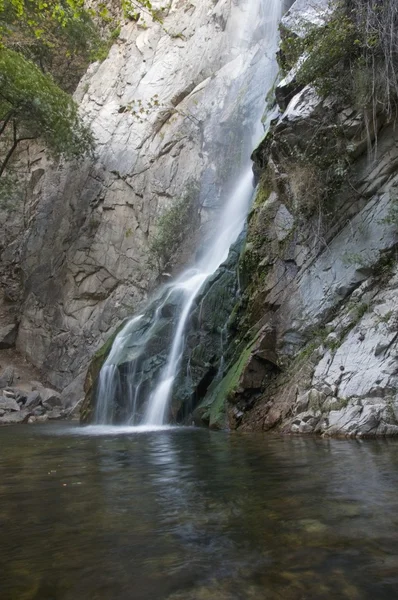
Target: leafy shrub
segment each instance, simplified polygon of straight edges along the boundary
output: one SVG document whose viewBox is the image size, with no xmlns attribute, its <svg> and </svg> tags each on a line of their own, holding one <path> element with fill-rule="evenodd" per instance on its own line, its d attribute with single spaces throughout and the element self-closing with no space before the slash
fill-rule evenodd
<svg viewBox="0 0 398 600">
<path fill-rule="evenodd" d="M 25 59 L 21 54 L 5 48 L 0 48 L 0 116 L 1 120 L 0 133 L 0 139 L 2 154 L 2 160 L 0 164 L 0 176 L 2 175 L 13 153 L 20 142 L 39 137 L 44 141 L 48 149 L 55 155 L 62 155 L 69 159 L 82 156 L 93 150 L 93 140 L 90 130 L 79 117 L 77 105 L 70 96 L 59 88 L 50 76 L 43 73 L 31 62 Z"/>
<path fill-rule="evenodd" d="M 107 45 L 107 41 L 100 35 L 99 29 L 93 18 L 94 12 L 86 9 L 80 0 L 48 0 L 44 3 L 40 0 L 4 0 L 0 5 L 0 38 L 3 45 L 22 54 L 27 58 L 35 62 L 43 72 L 51 73 L 55 80 L 64 90 L 72 92 L 91 61 L 97 59 Z"/>
<path fill-rule="evenodd" d="M 371 109 L 377 112 L 381 110 L 392 116 L 398 95 L 398 3 L 394 0 L 340 0 L 331 17 L 323 27 L 311 26 L 307 27 L 307 33 L 302 39 L 282 29 L 282 42 L 279 60 L 282 68 L 286 71 L 293 67 L 303 57 L 297 69 L 296 82 L 302 86 L 313 84 L 321 95 L 325 96 L 331 93 L 358 105 L 365 110 Z"/>
</svg>

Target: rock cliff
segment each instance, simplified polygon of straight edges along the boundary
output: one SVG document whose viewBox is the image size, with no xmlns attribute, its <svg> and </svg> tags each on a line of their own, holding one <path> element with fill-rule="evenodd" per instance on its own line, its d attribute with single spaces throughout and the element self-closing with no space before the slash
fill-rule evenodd
<svg viewBox="0 0 398 600">
<path fill-rule="evenodd" d="M 369 143 L 369 131 L 360 109 L 331 95 L 322 99 L 310 84 L 300 89 L 295 80 L 296 66 L 277 87 L 278 111 L 269 133 L 253 154 L 259 179 L 258 193 L 249 220 L 247 242 L 240 262 L 241 278 L 245 283 L 243 297 L 237 308 L 238 324 L 230 333 L 232 341 L 228 351 L 229 366 L 212 399 L 214 425 L 241 429 L 350 436 L 396 435 L 398 431 L 398 331 L 397 306 L 398 266 L 397 241 L 398 162 L 396 121 L 380 114 L 375 117 Z M 297 1 L 281 24 L 289 34 L 301 35 L 297 22 L 302 2 Z M 303 16 L 315 22 L 314 16 L 307 12 Z"/>
<path fill-rule="evenodd" d="M 194 197 L 194 212 L 197 216 L 196 231 L 173 258 L 174 272 L 188 260 L 197 244 L 197 232 L 217 208 L 225 183 L 249 149 L 247 145 L 251 105 L 263 91 L 261 85 L 252 95 L 237 103 L 236 98 L 249 78 L 261 79 L 263 38 L 261 26 L 252 17 L 246 4 L 228 0 L 192 2 L 177 0 L 164 7 L 153 3 L 162 13 L 163 25 L 142 13 L 138 22 L 129 22 L 124 25 L 106 60 L 92 65 L 75 92 L 82 111 L 90 122 L 97 140 L 97 159 L 80 164 L 49 164 L 40 148 L 28 147 L 21 157 L 29 172 L 29 183 L 24 199 L 14 212 L 1 214 L 5 229 L 1 258 L 2 290 L 0 324 L 12 328 L 17 350 L 44 373 L 45 380 L 62 391 L 66 403 L 71 404 L 81 398 L 82 384 L 89 359 L 125 317 L 132 315 L 159 279 L 159 274 L 149 266 L 148 253 L 159 213 L 190 189 Z M 225 150 L 223 163 L 219 158 L 220 143 Z M 241 44 L 247 39 L 254 40 L 249 49 Z"/>
<path fill-rule="evenodd" d="M 247 226 L 247 236 L 202 292 L 193 311 L 183 359 L 190 369 L 181 373 L 172 405 L 173 419 L 218 428 L 350 436 L 394 435 L 398 433 L 398 253 L 398 137 L 395 119 L 376 110 L 370 125 L 357 105 L 331 93 L 322 95 L 313 84 L 299 84 L 296 63 L 281 77 L 276 89 L 270 130 L 253 153 L 258 188 Z M 62 390 L 64 403 L 71 405 L 82 397 L 82 385 L 89 360 L 95 354 L 89 373 L 83 418 L 91 418 L 96 377 L 119 325 L 138 309 L 162 278 L 176 273 L 192 254 L 220 202 L 226 185 L 248 147 L 251 108 L 265 92 L 261 87 L 241 100 L 248 79 L 262 78 L 263 33 L 260 24 L 241 29 L 241 37 L 252 40 L 242 55 L 236 36 L 236 23 L 248 17 L 244 5 L 227 0 L 196 3 L 177 1 L 163 11 L 164 27 L 146 17 L 124 26 L 106 61 L 91 66 L 76 94 L 98 140 L 97 160 L 79 164 L 49 165 L 38 148 L 27 148 L 23 159 L 30 169 L 29 188 L 19 214 L 1 215 L 5 234 L 1 259 L 2 297 L 0 312 L 5 347 L 13 345 L 44 373 L 49 383 Z M 147 264 L 158 215 L 188 190 L 192 190 L 195 232 L 172 258 L 170 271 L 160 275 Z M 297 0 L 282 20 L 282 39 L 304 37 L 309 25 L 324 26 L 332 13 L 329 2 Z M 152 354 L 143 366 L 148 387 L 154 363 Z M 165 362 L 164 347 L 158 347 L 155 372 Z M 167 329 L 167 313 L 161 326 Z"/>
</svg>

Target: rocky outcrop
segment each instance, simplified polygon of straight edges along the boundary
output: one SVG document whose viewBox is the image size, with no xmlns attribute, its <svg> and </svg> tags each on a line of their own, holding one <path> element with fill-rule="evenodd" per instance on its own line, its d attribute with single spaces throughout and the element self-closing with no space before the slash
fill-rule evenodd
<svg viewBox="0 0 398 600">
<path fill-rule="evenodd" d="M 8 362 L 19 365 L 15 368 L 9 365 L 5 366 L 0 371 L 0 425 L 43 422 L 50 420 L 61 419 L 71 415 L 72 411 L 66 409 L 60 395 L 56 390 L 46 387 L 34 378 L 37 374 L 24 364 L 18 361 L 17 357 L 7 354 Z"/>
<path fill-rule="evenodd" d="M 396 123 L 378 114 L 371 133 L 377 141 L 369 152 L 369 137 L 362 114 L 355 108 L 334 97 L 323 99 L 308 85 L 283 105 L 269 133 L 254 153 L 259 179 L 257 196 L 249 221 L 247 242 L 240 266 L 245 287 L 237 317 L 237 333 L 228 351 L 227 368 L 215 394 L 205 400 L 208 415 L 213 411 L 213 423 L 243 430 L 276 430 L 288 433 L 315 433 L 326 435 L 357 437 L 398 434 L 398 337 L 396 299 L 398 280 L 398 160 Z M 283 23 L 287 28 L 293 19 L 289 14 Z"/>
<path fill-rule="evenodd" d="M 142 15 L 138 21 L 125 24 L 107 59 L 91 66 L 75 94 L 97 138 L 97 157 L 80 164 L 49 164 L 41 147 L 27 147 L 21 159 L 31 172 L 28 188 L 16 211 L 0 216 L 7 224 L 1 249 L 1 272 L 0 327 L 14 323 L 18 325 L 16 348 L 44 373 L 51 385 L 64 390 L 63 398 L 72 405 L 82 396 L 82 385 L 88 361 L 121 322 L 136 311 L 158 280 L 158 274 L 148 267 L 148 251 L 159 213 L 201 181 L 201 190 L 194 198 L 202 223 L 210 219 L 219 202 L 224 184 L 246 151 L 240 142 L 250 138 L 250 109 L 254 100 L 253 94 L 237 104 L 234 100 L 245 85 L 246 78 L 261 77 L 265 53 L 261 25 L 249 19 L 247 5 L 226 0 L 206 1 L 196 4 L 178 0 L 165 7 L 153 3 L 162 13 L 163 25 Z M 174 259 L 175 269 L 188 260 L 197 241 L 194 235 Z M 253 38 L 257 41 L 243 52 L 237 38 Z"/>
</svg>

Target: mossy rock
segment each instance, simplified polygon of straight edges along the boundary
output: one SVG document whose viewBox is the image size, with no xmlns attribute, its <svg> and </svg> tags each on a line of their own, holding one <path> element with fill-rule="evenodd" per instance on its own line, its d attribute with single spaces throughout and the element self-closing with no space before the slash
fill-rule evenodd
<svg viewBox="0 0 398 600">
<path fill-rule="evenodd" d="M 234 401 L 235 395 L 239 387 L 239 383 L 242 375 L 250 359 L 253 348 L 257 340 L 257 335 L 245 348 L 236 362 L 228 369 L 227 373 L 222 380 L 210 386 L 209 391 L 204 400 L 195 411 L 195 418 L 203 423 L 208 425 L 211 429 L 225 429 L 228 427 L 227 416 L 227 403 Z"/>
</svg>

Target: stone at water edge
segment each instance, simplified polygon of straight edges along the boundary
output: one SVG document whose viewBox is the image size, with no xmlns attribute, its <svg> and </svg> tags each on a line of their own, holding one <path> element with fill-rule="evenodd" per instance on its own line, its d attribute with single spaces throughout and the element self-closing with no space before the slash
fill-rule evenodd
<svg viewBox="0 0 398 600">
<path fill-rule="evenodd" d="M 56 420 L 63 419 L 65 416 L 65 411 L 64 411 L 59 408 L 54 408 L 54 409 L 47 412 L 44 416 L 51 420 Z"/>
<path fill-rule="evenodd" d="M 41 403 L 47 410 L 51 410 L 55 408 L 62 408 L 62 402 L 59 393 L 51 389 L 47 388 L 40 389 Z"/>
<path fill-rule="evenodd" d="M 5 425 L 22 423 L 27 422 L 30 414 L 29 411 L 24 410 L 19 412 L 14 412 L 8 413 L 0 417 L 0 425 Z"/>
</svg>

